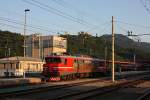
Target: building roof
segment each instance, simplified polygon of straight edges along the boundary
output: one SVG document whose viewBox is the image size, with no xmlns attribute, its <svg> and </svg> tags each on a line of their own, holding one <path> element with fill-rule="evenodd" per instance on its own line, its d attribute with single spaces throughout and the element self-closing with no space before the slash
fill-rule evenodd
<svg viewBox="0 0 150 100">
<path fill-rule="evenodd" d="M 4 58 L 0 59 L 0 63 L 2 61 L 33 61 L 42 62 L 42 60 L 40 59 L 29 57 L 23 57 L 15 56 L 17 57 L 12 57 Z"/>
</svg>

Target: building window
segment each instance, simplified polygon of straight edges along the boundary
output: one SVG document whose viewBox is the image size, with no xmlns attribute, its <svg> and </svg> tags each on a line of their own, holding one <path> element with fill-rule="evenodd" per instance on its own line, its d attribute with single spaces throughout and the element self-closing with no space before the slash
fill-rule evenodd
<svg viewBox="0 0 150 100">
<path fill-rule="evenodd" d="M 36 64 L 36 69 L 38 72 L 38 64 Z"/>
<path fill-rule="evenodd" d="M 30 64 L 28 62 L 27 67 L 28 73 L 30 70 Z"/>
<path fill-rule="evenodd" d="M 7 78 L 9 76 L 9 72 L 4 72 L 4 74 Z"/>
<path fill-rule="evenodd" d="M 12 70 L 13 68 L 12 67 L 12 63 L 10 63 L 11 67 Z"/>
<path fill-rule="evenodd" d="M 22 64 L 20 62 L 20 69 L 22 69 Z"/>
<path fill-rule="evenodd" d="M 11 76 L 15 76 L 16 75 L 12 72 L 11 71 Z"/>
<path fill-rule="evenodd" d="M 19 69 L 19 63 L 16 63 L 16 69 Z"/>
<path fill-rule="evenodd" d="M 6 64 L 4 62 L 4 69 L 6 69 Z"/>
</svg>

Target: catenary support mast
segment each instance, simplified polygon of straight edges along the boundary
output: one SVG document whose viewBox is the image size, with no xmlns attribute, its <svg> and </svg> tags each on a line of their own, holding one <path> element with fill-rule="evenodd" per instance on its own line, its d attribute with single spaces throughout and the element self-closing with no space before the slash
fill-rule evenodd
<svg viewBox="0 0 150 100">
<path fill-rule="evenodd" d="M 115 82 L 115 73 L 114 70 L 115 72 L 114 67 L 114 17 L 112 15 L 112 82 Z"/>
</svg>

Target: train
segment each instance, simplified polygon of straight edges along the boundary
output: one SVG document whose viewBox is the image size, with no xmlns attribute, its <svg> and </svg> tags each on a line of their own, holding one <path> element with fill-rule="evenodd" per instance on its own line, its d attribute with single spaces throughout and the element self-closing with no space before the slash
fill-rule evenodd
<svg viewBox="0 0 150 100">
<path fill-rule="evenodd" d="M 111 67 L 112 61 L 101 59 L 94 58 L 90 57 L 82 56 L 77 56 L 59 55 L 51 55 L 46 57 L 45 58 L 45 64 L 43 65 L 42 80 L 43 81 L 52 81 L 69 80 L 78 78 L 93 77 L 104 76 L 112 74 L 111 73 Z M 127 62 L 119 61 L 115 61 L 115 66 L 118 66 L 114 68 L 116 69 L 114 70 L 120 71 L 137 70 L 135 63 L 126 61 Z"/>
</svg>

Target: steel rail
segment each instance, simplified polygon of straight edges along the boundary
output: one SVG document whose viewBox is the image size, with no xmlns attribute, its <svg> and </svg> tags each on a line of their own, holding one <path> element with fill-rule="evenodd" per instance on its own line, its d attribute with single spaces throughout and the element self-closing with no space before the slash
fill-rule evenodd
<svg viewBox="0 0 150 100">
<path fill-rule="evenodd" d="M 87 84 L 95 82 L 99 82 L 99 81 L 103 82 L 107 80 L 110 80 L 110 77 L 104 77 L 106 78 L 96 80 L 88 81 L 84 82 L 86 81 L 82 82 L 72 83 L 61 85 L 49 86 L 45 87 L 41 87 L 34 89 L 36 88 L 32 89 L 25 90 L 14 92 L 6 93 L 2 93 L 0 94 L 0 98 L 10 97 L 13 96 L 13 97 L 16 96 L 22 96 L 27 94 L 36 93 L 44 92 L 48 91 L 52 91 L 58 89 L 66 88 L 76 86 Z M 122 77 L 118 76 L 118 80 L 119 79 L 127 78 L 127 76 L 130 78 L 135 76 L 133 75 L 134 76 L 130 75 L 126 75 Z"/>
<path fill-rule="evenodd" d="M 144 77 L 130 81 L 125 82 L 118 84 L 114 84 L 109 86 L 103 87 L 101 87 L 94 89 L 86 91 L 82 91 L 77 93 L 72 93 L 56 97 L 57 98 L 51 99 L 49 100 L 62 100 L 60 99 L 66 100 L 70 98 L 74 98 L 80 100 L 85 100 L 93 97 L 98 95 L 102 95 L 106 94 L 111 93 L 118 90 L 119 89 L 124 88 L 126 87 L 135 85 L 143 82 L 144 81 L 140 79 L 146 79 L 150 77 L 148 76 L 144 76 Z"/>
</svg>

